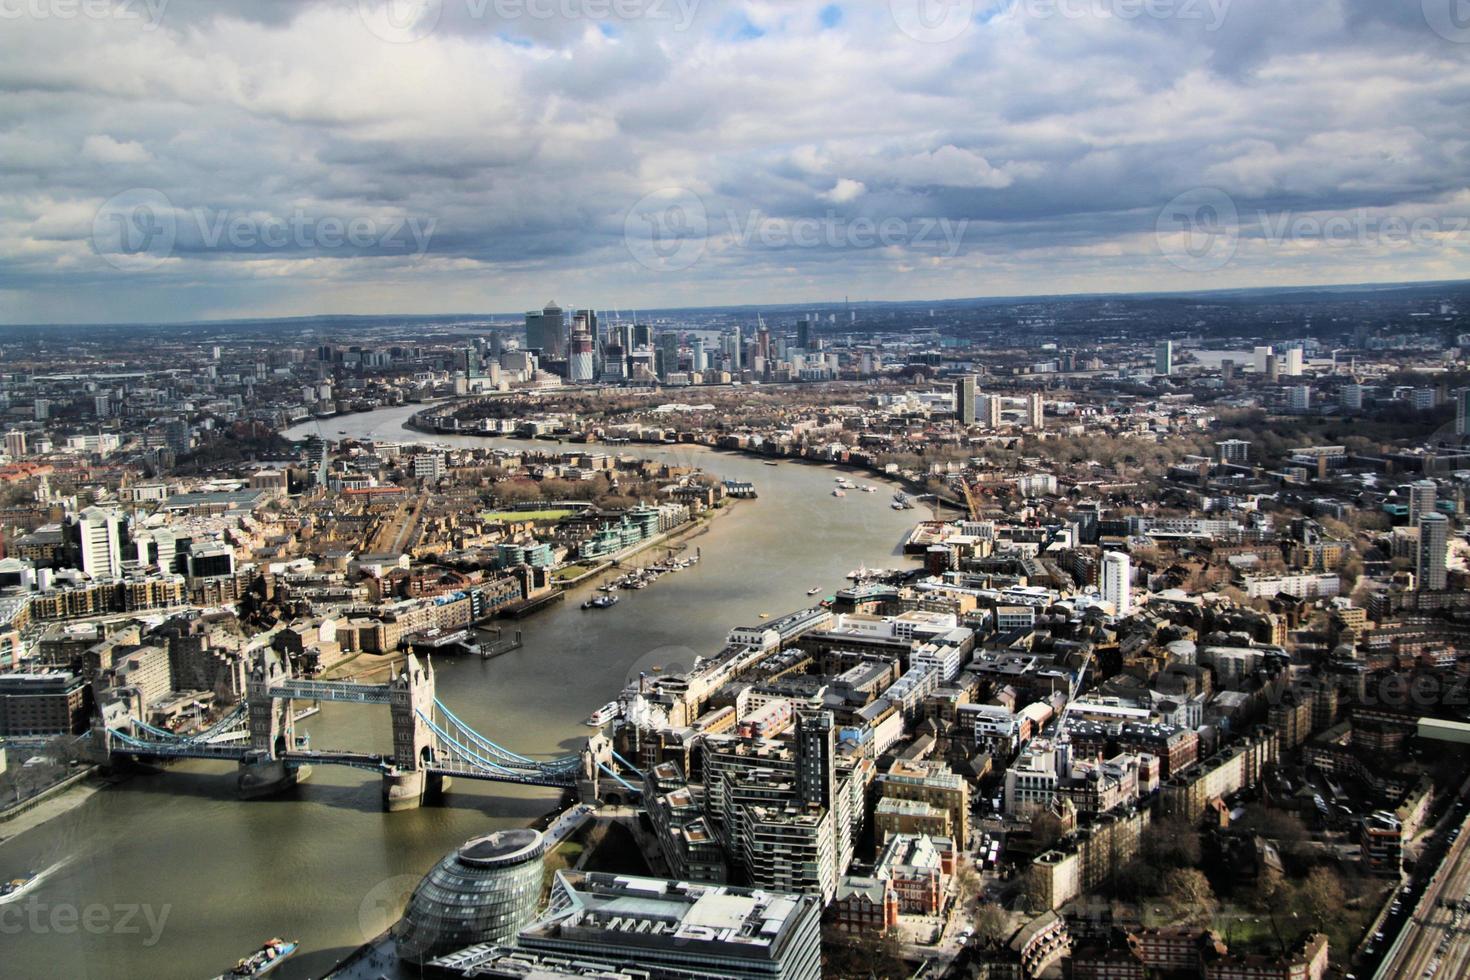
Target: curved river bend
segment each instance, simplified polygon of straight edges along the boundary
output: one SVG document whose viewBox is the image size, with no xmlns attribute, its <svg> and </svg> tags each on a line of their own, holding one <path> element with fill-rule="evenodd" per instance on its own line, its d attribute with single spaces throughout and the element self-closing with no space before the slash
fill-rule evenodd
<svg viewBox="0 0 1470 980">
<path fill-rule="evenodd" d="M 236 800 L 231 766 L 191 761 L 156 775 L 138 776 L 0 847 L 0 879 L 66 861 L 21 901 L 0 909 L 0 976 L 29 977 L 199 979 L 221 971 L 271 935 L 301 939 L 301 950 L 274 974 L 286 980 L 316 976 L 396 918 L 408 889 L 442 854 L 472 835 L 531 822 L 555 800 L 550 791 L 457 780 L 444 805 L 396 814 L 381 813 L 379 779 L 355 770 L 319 766 L 310 781 L 285 797 L 247 802 Z M 855 483 L 877 485 L 881 492 L 831 497 L 836 469 L 796 463 L 767 467 L 757 459 L 694 447 L 630 446 L 621 452 L 700 466 L 718 476 L 756 483 L 760 499 L 742 502 L 692 543 L 703 549 L 702 563 L 634 594 L 609 611 L 583 612 L 570 601 L 523 621 L 524 647 L 496 660 L 436 660 L 438 695 L 465 721 L 510 748 L 532 755 L 566 752 L 587 734 L 583 720 L 643 669 L 688 665 L 696 655 L 717 652 L 730 628 L 802 606 L 809 588 L 837 589 L 854 566 L 891 566 L 916 513 L 891 510 L 891 486 L 855 475 Z M 545 447 L 546 443 L 423 435 L 401 428 L 417 405 L 309 423 L 287 435 L 351 436 L 475 446 Z M 330 704 L 305 724 L 315 747 L 390 751 L 386 707 Z"/>
</svg>

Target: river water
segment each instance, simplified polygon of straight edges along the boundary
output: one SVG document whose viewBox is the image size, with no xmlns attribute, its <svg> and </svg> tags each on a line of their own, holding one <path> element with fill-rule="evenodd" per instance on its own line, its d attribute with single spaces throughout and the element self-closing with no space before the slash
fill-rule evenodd
<svg viewBox="0 0 1470 980">
<path fill-rule="evenodd" d="M 200 978 L 214 976 L 271 935 L 301 940 L 301 950 L 272 977 L 313 978 L 395 920 L 409 889 L 443 854 L 472 835 L 531 822 L 555 801 L 553 791 L 457 780 L 443 805 L 395 814 L 381 812 L 379 778 L 353 769 L 319 766 L 308 782 L 282 797 L 245 802 L 235 798 L 233 766 L 199 760 L 137 777 L 97 794 L 80 807 L 0 845 L 0 879 L 64 862 L 22 899 L 0 907 L 0 978 Z M 460 718 L 509 748 L 534 756 L 573 751 L 588 732 L 584 719 L 642 670 L 687 666 L 697 655 L 717 652 L 730 628 L 802 607 L 808 588 L 837 589 L 854 566 L 896 566 L 902 537 L 921 512 L 890 509 L 892 486 L 854 474 L 854 482 L 878 486 L 880 493 L 831 497 L 836 469 L 788 462 L 772 468 L 756 459 L 694 447 L 632 446 L 627 453 L 697 465 L 719 476 L 756 483 L 760 498 L 741 502 L 692 542 L 704 553 L 700 564 L 631 594 L 610 611 L 583 611 L 570 599 L 521 622 L 525 646 L 493 661 L 436 659 L 437 694 Z M 392 750 L 386 706 L 329 705 L 304 724 L 317 749 Z M 546 443 L 421 435 L 401 427 L 414 408 L 403 407 L 309 423 L 287 433 L 340 438 L 339 433 L 388 441 L 543 447 Z"/>
</svg>

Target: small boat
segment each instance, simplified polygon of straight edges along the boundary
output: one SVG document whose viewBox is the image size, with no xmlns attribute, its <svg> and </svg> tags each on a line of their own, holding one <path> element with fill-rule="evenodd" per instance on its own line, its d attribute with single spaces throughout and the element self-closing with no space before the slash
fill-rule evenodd
<svg viewBox="0 0 1470 980">
<path fill-rule="evenodd" d="M 0 902 L 6 901 L 20 897 L 25 891 L 39 880 L 41 874 L 37 872 L 28 872 L 22 876 L 0 883 Z"/>
<path fill-rule="evenodd" d="M 589 727 L 601 727 L 621 714 L 619 702 L 613 701 L 601 707 L 590 716 L 586 723 Z"/>
<path fill-rule="evenodd" d="M 877 488 L 869 486 L 862 487 L 863 492 L 868 493 L 877 493 Z"/>
<path fill-rule="evenodd" d="M 889 505 L 893 510 L 900 511 L 907 509 L 903 504 L 897 502 L 893 502 Z"/>
<path fill-rule="evenodd" d="M 760 619 L 769 619 L 772 614 L 764 612 L 760 614 Z"/>
<path fill-rule="evenodd" d="M 834 489 L 832 492 L 832 496 L 840 498 L 846 496 L 845 492 L 841 489 Z"/>
<path fill-rule="evenodd" d="M 219 976 L 216 980 L 232 980 L 232 978 L 250 978 L 263 976 L 272 971 L 297 950 L 299 944 L 295 941 L 287 941 L 276 937 L 262 945 L 260 949 L 250 956 L 240 960 L 232 970 Z"/>
<path fill-rule="evenodd" d="M 805 593 L 809 596 L 816 595 L 820 591 L 820 587 L 814 587 L 810 589 Z"/>
<path fill-rule="evenodd" d="M 586 600 L 582 605 L 581 609 L 606 609 L 616 604 L 620 601 L 618 597 L 614 595 L 602 595 Z"/>
<path fill-rule="evenodd" d="M 780 465 L 775 461 L 765 461 L 764 465 L 774 467 Z"/>
</svg>

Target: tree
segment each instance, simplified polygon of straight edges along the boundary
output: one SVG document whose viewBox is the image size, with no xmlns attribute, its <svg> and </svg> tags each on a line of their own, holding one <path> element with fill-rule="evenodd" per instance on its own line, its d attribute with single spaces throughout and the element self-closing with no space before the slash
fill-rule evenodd
<svg viewBox="0 0 1470 980">
<path fill-rule="evenodd" d="M 975 936 L 982 945 L 998 945 L 1006 941 L 1013 932 L 1010 916 L 1001 905 L 991 902 L 986 902 L 979 907 L 975 919 Z"/>
<path fill-rule="evenodd" d="M 1214 915 L 1217 904 L 1212 888 L 1202 872 L 1193 868 L 1180 868 L 1169 872 L 1165 879 L 1164 895 L 1166 900 L 1179 919 L 1194 924 L 1207 923 Z"/>
<path fill-rule="evenodd" d="M 1293 903 L 1296 911 L 1308 918 L 1319 928 L 1324 928 L 1342 913 L 1346 896 L 1341 876 L 1328 867 L 1318 867 L 1311 871 L 1297 888 Z"/>
<path fill-rule="evenodd" d="M 960 864 L 955 874 L 955 884 L 961 907 L 966 907 L 978 897 L 981 887 L 981 880 L 973 866 L 966 861 Z"/>
</svg>

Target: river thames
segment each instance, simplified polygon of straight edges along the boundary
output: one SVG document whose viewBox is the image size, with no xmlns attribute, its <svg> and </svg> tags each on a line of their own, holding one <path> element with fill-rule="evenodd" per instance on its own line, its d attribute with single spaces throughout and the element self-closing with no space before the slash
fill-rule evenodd
<svg viewBox="0 0 1470 980">
<path fill-rule="evenodd" d="M 352 769 L 319 766 L 308 782 L 282 797 L 245 802 L 235 798 L 233 765 L 190 761 L 157 774 L 136 776 L 0 846 L 0 879 L 62 863 L 22 900 L 0 908 L 0 977 L 197 979 L 218 974 L 272 935 L 301 940 L 301 950 L 272 975 L 285 979 L 315 977 L 395 920 L 409 889 L 444 853 L 471 836 L 502 827 L 524 826 L 548 810 L 557 797 L 552 791 L 457 780 L 443 805 L 395 814 L 381 812 L 379 777 Z M 614 451 L 694 465 L 720 477 L 754 482 L 760 498 L 741 502 L 689 543 L 702 549 L 702 563 L 631 594 L 610 611 L 583 611 L 570 600 L 520 622 L 525 646 L 498 659 L 435 659 L 438 695 L 458 716 L 501 744 L 528 755 L 565 754 L 586 737 L 585 718 L 643 670 L 679 668 L 720 649 L 730 628 L 803 607 L 810 587 L 830 594 L 857 565 L 897 566 L 902 537 L 923 512 L 891 510 L 892 485 L 849 472 L 854 481 L 882 492 L 830 496 L 838 469 L 788 462 L 770 468 L 757 459 L 695 447 L 634 445 Z M 286 435 L 360 438 L 486 447 L 559 448 L 545 442 L 430 436 L 401 428 L 417 405 L 307 423 Z M 304 724 L 316 749 L 392 750 L 386 706 L 329 705 Z"/>
</svg>

